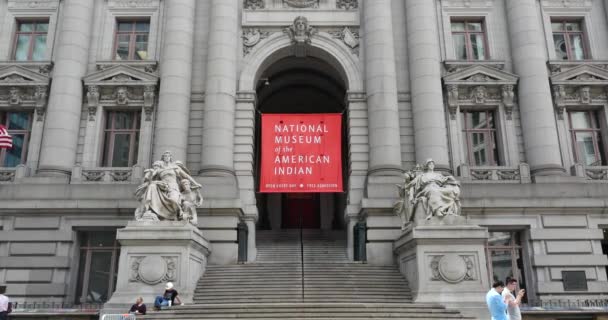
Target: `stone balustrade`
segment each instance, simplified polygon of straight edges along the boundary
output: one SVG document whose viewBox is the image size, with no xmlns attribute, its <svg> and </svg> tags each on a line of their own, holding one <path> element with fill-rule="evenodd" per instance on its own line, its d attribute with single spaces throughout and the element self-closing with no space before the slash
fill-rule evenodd
<svg viewBox="0 0 608 320">
<path fill-rule="evenodd" d="M 571 168 L 571 175 L 582 178 L 589 181 L 600 182 L 608 182 L 608 166 L 585 166 L 581 164 L 574 164 Z"/>
<path fill-rule="evenodd" d="M 143 168 L 139 166 L 127 167 L 108 167 L 84 168 L 80 166 L 77 166 L 72 169 L 71 184 L 84 184 L 91 183 L 110 184 L 123 183 L 127 184 L 134 183 L 140 183 L 143 176 Z"/>
<path fill-rule="evenodd" d="M 469 182 L 473 181 L 476 183 L 531 183 L 529 164 L 521 163 L 516 166 L 470 166 L 466 164 L 461 165 L 458 171 L 460 180 L 464 182 Z"/>
</svg>

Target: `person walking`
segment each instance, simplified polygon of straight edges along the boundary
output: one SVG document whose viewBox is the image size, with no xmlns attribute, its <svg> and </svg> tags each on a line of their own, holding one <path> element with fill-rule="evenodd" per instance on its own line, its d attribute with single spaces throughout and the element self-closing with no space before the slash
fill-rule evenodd
<svg viewBox="0 0 608 320">
<path fill-rule="evenodd" d="M 517 280 L 513 278 L 507 279 L 506 288 L 502 291 L 502 296 L 507 304 L 507 312 L 509 320 L 522 320 L 520 309 L 519 307 L 522 299 L 525 293 L 525 289 L 522 289 L 517 292 L 517 296 L 514 296 L 513 292 L 515 292 L 517 285 Z"/>
<path fill-rule="evenodd" d="M 501 281 L 495 281 L 492 287 L 489 291 L 486 296 L 486 301 L 492 320 L 508 320 L 506 312 L 507 306 L 501 294 L 504 288 L 504 283 Z"/>
</svg>

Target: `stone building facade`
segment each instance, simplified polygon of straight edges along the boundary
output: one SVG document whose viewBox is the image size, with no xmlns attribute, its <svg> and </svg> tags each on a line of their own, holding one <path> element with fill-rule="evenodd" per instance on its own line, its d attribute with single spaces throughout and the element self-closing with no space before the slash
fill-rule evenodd
<svg viewBox="0 0 608 320">
<path fill-rule="evenodd" d="M 0 121 L 15 138 L 15 149 L 0 152 L 0 283 L 7 283 L 10 295 L 20 301 L 44 300 L 70 303 L 105 302 L 113 291 L 119 245 L 114 233 L 132 219 L 137 202 L 132 195 L 144 172 L 167 149 L 184 162 L 203 187 L 204 203 L 199 212 L 199 227 L 211 244 L 210 264 L 229 264 L 238 262 L 237 225 L 247 226 L 247 261 L 256 259 L 256 229 L 290 228 L 288 211 L 304 199 L 313 205 L 313 227 L 344 230 L 349 257 L 353 257 L 353 226 L 366 222 L 368 264 L 398 264 L 393 244 L 402 232 L 399 219 L 392 211 L 403 172 L 432 157 L 441 171 L 452 174 L 462 182 L 463 211 L 469 223 L 488 228 L 487 265 L 475 265 L 478 275 L 488 274 L 489 281 L 515 275 L 526 288 L 530 300 L 605 298 L 608 287 L 608 213 L 608 0 L 57 0 L 0 0 Z M 345 130 L 343 134 L 344 193 L 300 195 L 259 193 L 259 120 L 262 113 L 342 113 Z M 564 278 L 577 277 L 575 289 Z"/>
</svg>

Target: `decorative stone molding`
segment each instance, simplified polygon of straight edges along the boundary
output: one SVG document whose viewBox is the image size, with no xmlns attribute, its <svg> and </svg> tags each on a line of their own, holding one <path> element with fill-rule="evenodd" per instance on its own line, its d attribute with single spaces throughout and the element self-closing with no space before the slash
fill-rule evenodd
<svg viewBox="0 0 608 320">
<path fill-rule="evenodd" d="M 48 75 L 37 72 L 19 65 L 11 65 L 6 67 L 0 68 L 0 111 L 4 108 L 9 108 L 14 109 L 15 107 L 26 110 L 35 110 L 37 121 L 42 121 L 46 109 L 50 78 Z"/>
<path fill-rule="evenodd" d="M 550 63 L 549 67 L 552 71 L 555 70 L 550 77 L 553 93 L 554 106 L 559 119 L 564 119 L 564 111 L 569 107 L 594 106 L 602 106 L 608 104 L 608 71 L 603 64 L 593 64 L 589 63 L 583 64 L 579 64 L 573 67 L 567 65 Z"/>
<path fill-rule="evenodd" d="M 319 0 L 283 0 L 283 7 L 300 8 L 318 8 L 319 6 Z"/>
<path fill-rule="evenodd" d="M 294 20 L 291 26 L 283 30 L 289 37 L 291 41 L 295 48 L 294 53 L 296 57 L 304 57 L 307 55 L 306 50 L 306 46 L 310 45 L 312 36 L 318 33 L 316 29 L 309 25 L 307 17 L 299 16 L 294 19 Z"/>
<path fill-rule="evenodd" d="M 348 91 L 346 95 L 346 101 L 347 103 L 352 102 L 366 102 L 367 98 L 366 93 L 364 92 Z"/>
<path fill-rule="evenodd" d="M 431 256 L 430 269 L 431 267 L 431 281 L 444 281 L 453 284 L 459 283 L 465 281 L 472 281 L 476 280 L 476 276 L 474 260 L 474 256 L 468 255 L 461 255 L 453 253 L 446 253 L 448 254 Z"/>
<path fill-rule="evenodd" d="M 146 115 L 145 120 L 151 122 L 158 83 L 158 76 L 154 74 L 123 64 L 116 64 L 110 67 L 98 67 L 100 71 L 90 74 L 84 78 L 85 87 L 87 88 L 86 99 L 86 104 L 88 109 L 90 121 L 94 121 L 98 106 L 110 107 L 115 106 L 141 108 Z"/>
<path fill-rule="evenodd" d="M 129 168 L 90 168 L 84 169 L 80 166 L 75 166 L 72 172 L 71 182 L 74 183 L 139 183 L 142 177 L 142 167 L 136 166 Z"/>
<path fill-rule="evenodd" d="M 254 10 L 259 9 L 264 9 L 265 7 L 265 1 L 263 0 L 245 0 L 243 5 L 244 9 Z"/>
<path fill-rule="evenodd" d="M 246 28 L 242 30 L 243 48 L 243 56 L 246 56 L 262 39 L 267 38 L 270 34 L 270 32 L 262 31 L 258 28 Z"/>
<path fill-rule="evenodd" d="M 236 101 L 239 102 L 245 102 L 254 103 L 255 105 L 257 98 L 257 93 L 253 91 L 238 91 L 236 94 Z"/>
<path fill-rule="evenodd" d="M 591 8 L 593 4 L 593 0 L 542 0 L 540 4 L 544 7 L 557 8 Z"/>
<path fill-rule="evenodd" d="M 108 3 L 108 7 L 112 9 L 113 8 L 132 8 L 136 9 L 143 8 L 149 8 L 158 7 L 159 5 L 159 0 L 109 0 Z"/>
<path fill-rule="evenodd" d="M 493 6 L 494 4 L 494 0 L 445 0 L 441 2 L 442 6 L 444 7 L 453 8 L 451 7 L 460 8 L 488 8 Z"/>
<path fill-rule="evenodd" d="M 470 166 L 466 164 L 461 165 L 458 169 L 459 176 L 463 182 L 472 181 L 479 183 L 490 183 L 494 182 L 507 183 L 530 183 L 531 181 L 529 167 L 526 163 L 521 163 L 515 167 L 493 166 Z"/>
<path fill-rule="evenodd" d="M 129 282 L 142 282 L 149 285 L 153 285 L 170 281 L 175 281 L 177 278 L 177 257 L 160 256 L 156 255 L 151 255 L 149 256 L 133 256 L 131 257 Z"/>
<path fill-rule="evenodd" d="M 358 27 L 352 30 L 348 27 L 344 27 L 342 30 L 332 31 L 328 31 L 334 38 L 342 40 L 345 45 L 350 48 L 352 53 L 358 56 L 359 54 L 359 43 L 360 45 L 359 36 L 359 32 Z"/>
<path fill-rule="evenodd" d="M 358 0 L 337 0 L 336 3 L 336 8 L 341 9 L 348 10 L 353 9 L 357 9 L 358 7 Z"/>
<path fill-rule="evenodd" d="M 604 182 L 602 183 L 608 182 L 608 166 L 586 166 L 577 163 L 571 167 L 571 175 L 579 177 L 590 181 L 597 182 Z"/>
<path fill-rule="evenodd" d="M 453 68 L 445 68 L 448 69 L 457 70 L 443 77 L 450 115 L 451 120 L 455 120 L 459 109 L 463 106 L 470 108 L 493 106 L 503 106 L 508 119 L 512 120 L 512 113 L 515 103 L 515 95 L 514 90 L 517 83 L 518 77 L 514 75 L 499 69 L 480 64 L 465 67 Z"/>
<path fill-rule="evenodd" d="M 59 4 L 59 0 L 8 0 L 8 6 L 9 10 L 22 9 L 30 9 L 34 10 L 47 9 L 56 9 Z"/>
</svg>

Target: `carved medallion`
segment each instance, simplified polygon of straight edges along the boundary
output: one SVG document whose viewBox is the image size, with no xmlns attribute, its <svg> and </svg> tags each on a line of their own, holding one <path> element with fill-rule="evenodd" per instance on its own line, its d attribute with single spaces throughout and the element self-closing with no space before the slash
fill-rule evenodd
<svg viewBox="0 0 608 320">
<path fill-rule="evenodd" d="M 319 0 L 283 0 L 283 3 L 284 7 L 301 8 L 318 8 L 319 4 Z"/>
</svg>

